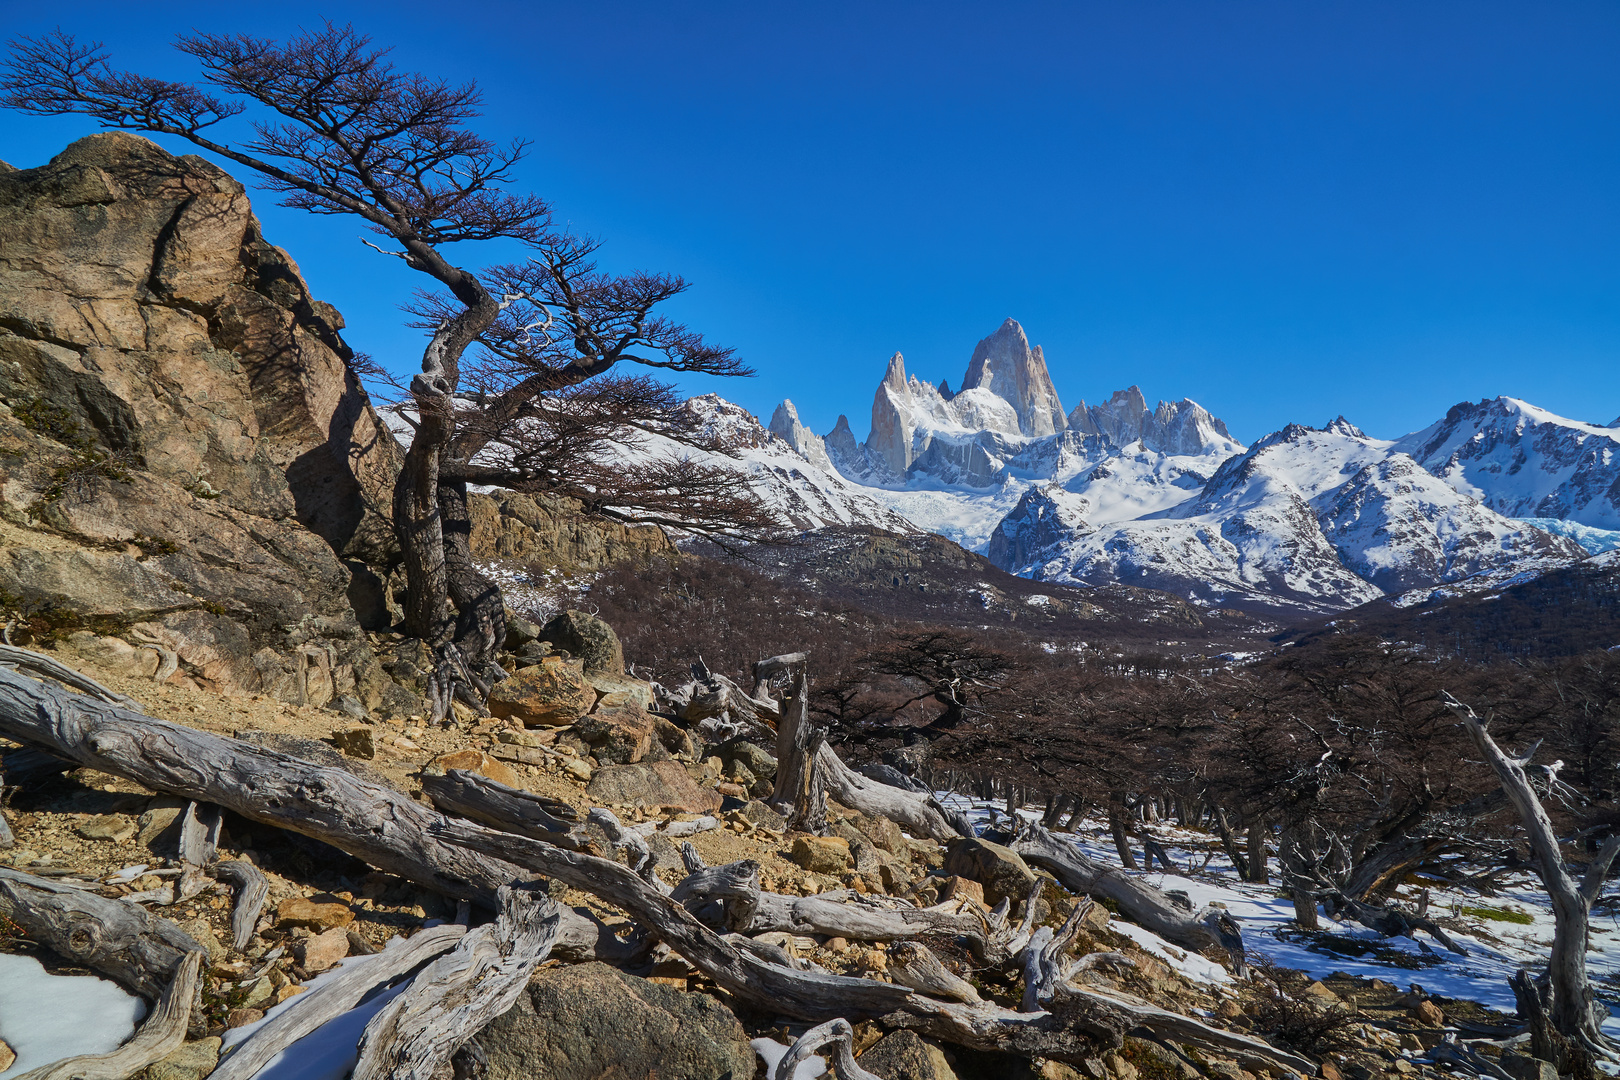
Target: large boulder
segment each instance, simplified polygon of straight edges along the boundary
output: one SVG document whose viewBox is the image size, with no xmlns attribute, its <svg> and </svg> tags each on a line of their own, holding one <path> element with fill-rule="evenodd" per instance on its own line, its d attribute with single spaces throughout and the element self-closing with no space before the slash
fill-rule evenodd
<svg viewBox="0 0 1620 1080">
<path fill-rule="evenodd" d="M 943 872 L 948 875 L 957 875 L 980 883 L 984 886 L 985 902 L 994 908 L 1004 897 L 1016 904 L 1027 898 L 1037 877 L 1018 854 L 1007 847 L 977 838 L 955 838 L 947 843 Z"/>
<path fill-rule="evenodd" d="M 497 717 L 515 719 L 530 727 L 565 727 L 573 724 L 592 709 L 598 699 L 595 690 L 586 680 L 577 661 L 570 662 L 558 657 L 547 657 L 539 663 L 519 670 L 493 686 L 488 704 L 491 714 Z"/>
<path fill-rule="evenodd" d="M 860 1066 L 883 1080 L 957 1080 L 957 1075 L 948 1063 L 942 1050 L 908 1030 L 898 1030 L 885 1035 L 862 1054 L 858 1062 Z"/>
<path fill-rule="evenodd" d="M 557 615 L 542 628 L 540 640 L 547 641 L 582 661 L 587 674 L 601 673 L 616 676 L 625 675 L 622 645 L 612 627 L 602 619 L 584 612 L 571 610 Z"/>
<path fill-rule="evenodd" d="M 595 771 L 586 790 L 587 795 L 598 805 L 627 805 L 650 809 L 666 807 L 689 813 L 705 813 L 719 810 L 722 803 L 720 795 L 711 788 L 699 788 L 682 766 L 672 760 L 659 762 L 605 766 Z"/>
<path fill-rule="evenodd" d="M 752 1080 L 756 1061 L 747 1036 L 737 1018 L 717 1000 L 702 993 L 689 993 L 630 976 L 599 962 L 537 972 L 513 1008 L 486 1026 L 475 1038 L 487 1059 L 486 1080 L 598 1080 L 655 1077 L 668 1080 Z"/>
<path fill-rule="evenodd" d="M 43 167 L 0 173 L 0 516 L 8 530 L 0 554 L 0 591 L 15 606 L 40 613 L 47 634 L 86 626 L 138 648 L 149 642 L 176 654 L 180 678 L 226 693 L 263 693 L 297 704 L 323 705 L 350 694 L 372 709 L 389 702 L 389 684 L 366 640 L 349 596 L 361 561 L 385 562 L 396 548 L 388 509 L 402 454 L 357 381 L 336 310 L 312 298 L 291 257 L 265 240 L 241 185 L 201 157 L 174 157 L 142 137 L 108 132 L 79 140 Z M 117 644 L 78 643 L 128 667 Z"/>
</svg>

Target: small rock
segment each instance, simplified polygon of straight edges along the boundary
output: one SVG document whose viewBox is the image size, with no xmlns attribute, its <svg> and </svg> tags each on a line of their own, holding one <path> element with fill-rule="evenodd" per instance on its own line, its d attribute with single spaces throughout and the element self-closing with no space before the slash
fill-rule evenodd
<svg viewBox="0 0 1620 1080">
<path fill-rule="evenodd" d="M 985 903 L 984 886 L 977 881 L 958 875 L 951 875 L 940 879 L 939 897 L 941 901 L 969 898 L 981 904 Z"/>
<path fill-rule="evenodd" d="M 234 1028 L 241 1027 L 258 1022 L 264 1018 L 264 1012 L 258 1009 L 250 1008 L 237 1008 L 229 1011 L 226 1022 L 226 1028 Z"/>
<path fill-rule="evenodd" d="M 1319 980 L 1311 982 L 1302 992 L 1317 1003 L 1325 1005 L 1338 1005 L 1342 1003 L 1341 997 Z"/>
<path fill-rule="evenodd" d="M 369 715 L 365 707 L 358 699 L 351 695 L 346 694 L 338 697 L 326 706 L 329 710 L 343 714 L 357 720 L 366 720 Z"/>
<path fill-rule="evenodd" d="M 372 728 L 366 726 L 349 729 L 334 731 L 332 738 L 334 745 L 345 754 L 352 757 L 364 759 L 374 759 L 376 753 Z"/>
<path fill-rule="evenodd" d="M 749 794 L 748 790 L 740 784 L 731 782 L 722 782 L 715 785 L 715 791 L 721 795 L 741 800 L 746 800 Z"/>
<path fill-rule="evenodd" d="M 877 847 L 895 857 L 909 862 L 911 857 L 910 848 L 899 826 L 889 818 L 880 816 L 870 817 L 864 815 L 855 821 L 855 826 L 868 836 Z"/>
<path fill-rule="evenodd" d="M 1510 1051 L 1504 1051 L 1501 1056 L 1500 1063 L 1503 1069 L 1516 1080 L 1557 1080 L 1558 1074 L 1556 1067 L 1551 1063 L 1526 1054 Z"/>
<path fill-rule="evenodd" d="M 473 749 L 465 749 L 439 755 L 431 760 L 423 772 L 442 774 L 454 769 L 475 773 L 508 787 L 522 788 L 522 781 L 508 765 L 481 751 Z"/>
<path fill-rule="evenodd" d="M 1322 1080 L 1345 1080 L 1342 1072 L 1330 1061 L 1325 1060 L 1320 1063 L 1319 1070 Z"/>
<path fill-rule="evenodd" d="M 712 1080 L 727 1076 L 740 1080 L 755 1076 L 755 1058 L 743 1027 L 725 1005 L 707 994 L 688 992 L 624 974 L 604 964 L 594 962 L 537 971 L 512 1008 L 485 1027 L 476 1037 L 487 1058 L 485 1080 L 593 1080 L 656 1077 L 660 1080 Z"/>
<path fill-rule="evenodd" d="M 10 1068 L 16 1062 L 16 1054 L 9 1044 L 0 1038 L 0 1073 Z"/>
<path fill-rule="evenodd" d="M 567 761 L 563 767 L 563 771 L 573 778 L 581 782 L 589 784 L 593 776 L 592 768 L 582 760 L 575 758 Z"/>
<path fill-rule="evenodd" d="M 220 962 L 228 958 L 229 952 L 207 919 L 197 918 L 178 924 L 180 928 L 206 950 L 211 964 Z"/>
<path fill-rule="evenodd" d="M 496 738 L 501 743 L 525 748 L 540 749 L 550 745 L 555 741 L 556 731 L 549 729 L 536 731 L 524 730 L 505 730 L 498 732 Z"/>
<path fill-rule="evenodd" d="M 1443 1011 L 1431 1000 L 1426 999 L 1412 1006 L 1408 1011 L 1408 1017 L 1419 1025 L 1427 1027 L 1439 1027 L 1444 1025 L 1445 1019 Z"/>
<path fill-rule="evenodd" d="M 1425 1048 L 1422 1041 L 1414 1033 L 1406 1032 L 1400 1035 L 1398 1045 L 1400 1049 L 1417 1053 L 1423 1052 Z"/>
<path fill-rule="evenodd" d="M 318 931 L 345 927 L 355 919 L 352 910 L 345 904 L 334 899 L 323 901 L 307 898 L 295 897 L 280 902 L 277 906 L 277 925 L 283 927 L 303 927 Z"/>
<path fill-rule="evenodd" d="M 178 848 L 178 829 L 175 823 L 183 810 L 183 806 L 164 803 L 150 807 L 138 817 L 136 838 L 138 843 L 151 849 L 162 845 L 166 850 Z M 173 836 L 166 835 L 172 828 Z"/>
<path fill-rule="evenodd" d="M 565 727 L 572 725 L 596 704 L 596 692 L 586 680 L 580 668 L 557 657 L 549 657 L 538 664 L 522 669 L 496 684 L 489 697 L 489 709 L 493 716 L 519 720 L 527 726 Z"/>
<path fill-rule="evenodd" d="M 222 1041 L 218 1036 L 185 1043 L 177 1050 L 149 1067 L 145 1075 L 146 1080 L 200 1080 L 212 1072 L 218 1063 Z"/>
<path fill-rule="evenodd" d="M 81 837 L 92 840 L 120 842 L 134 837 L 138 831 L 136 823 L 123 815 L 115 814 L 104 814 L 95 817 L 76 827 L 75 832 Z"/>
<path fill-rule="evenodd" d="M 277 989 L 275 997 L 276 1004 L 280 1004 L 290 998 L 306 991 L 307 987 L 303 985 L 289 983 Z"/>
<path fill-rule="evenodd" d="M 682 766 L 672 760 L 658 762 L 605 766 L 593 771 L 586 794 L 598 805 L 623 805 L 645 809 L 669 808 L 680 812 L 711 813 L 720 809 L 721 797 L 711 789 L 699 789 Z"/>
<path fill-rule="evenodd" d="M 243 1007 L 258 1008 L 266 1007 L 272 1002 L 276 987 L 268 976 L 262 976 L 253 982 L 249 987 L 242 1002 Z"/>
<path fill-rule="evenodd" d="M 350 945 L 347 931 L 339 926 L 324 931 L 296 945 L 293 951 L 300 965 L 310 973 L 324 971 L 348 956 Z"/>
<path fill-rule="evenodd" d="M 1137 1080 L 1139 1074 L 1135 1066 L 1126 1060 L 1116 1052 L 1109 1052 L 1105 1057 L 1105 1061 L 1108 1067 L 1109 1073 L 1118 1080 Z"/>
<path fill-rule="evenodd" d="M 638 706 L 605 707 L 598 705 L 597 710 L 590 715 L 581 718 L 574 726 L 573 731 L 591 747 L 598 758 L 606 764 L 628 764 L 640 762 L 646 755 L 652 744 L 653 736 L 652 717 Z"/>
<path fill-rule="evenodd" d="M 841 874 L 851 866 L 851 855 L 849 842 L 841 837 L 821 837 L 802 835 L 794 838 L 788 857 L 790 861 L 808 871 L 825 874 Z"/>
<path fill-rule="evenodd" d="M 539 637 L 541 629 L 538 625 L 508 612 L 507 617 L 507 634 L 504 646 L 508 651 L 515 652 Z"/>
</svg>

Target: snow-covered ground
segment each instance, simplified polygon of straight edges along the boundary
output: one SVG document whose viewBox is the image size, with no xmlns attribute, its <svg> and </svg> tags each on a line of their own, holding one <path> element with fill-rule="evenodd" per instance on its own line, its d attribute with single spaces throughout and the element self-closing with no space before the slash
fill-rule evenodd
<svg viewBox="0 0 1620 1080">
<path fill-rule="evenodd" d="M 1353 921 L 1336 922 L 1321 913 L 1319 934 L 1306 936 L 1296 930 L 1292 900 L 1280 897 L 1276 886 L 1241 882 L 1211 835 L 1157 825 L 1152 831 L 1184 873 L 1146 872 L 1143 877 L 1162 890 L 1184 890 L 1194 905 L 1222 904 L 1239 923 L 1248 953 L 1320 978 L 1339 973 L 1364 978 L 1379 978 L 1403 988 L 1415 982 L 1436 996 L 1470 1000 L 1512 1016 L 1515 1006 L 1508 979 L 1523 966 L 1537 971 L 1547 963 L 1554 931 L 1551 905 L 1538 879 L 1528 873 L 1510 879 L 1500 891 L 1489 897 L 1461 890 L 1433 888 L 1430 901 L 1430 915 L 1453 914 L 1465 908 L 1502 909 L 1531 917 L 1527 924 L 1464 916 L 1471 930 L 1448 934 L 1469 953 L 1459 957 L 1431 939 L 1385 938 Z M 1620 913 L 1600 900 L 1593 913 L 1588 969 L 1596 990 L 1613 1012 L 1620 1003 Z M 1111 925 L 1192 980 L 1217 983 L 1231 981 L 1227 972 L 1198 955 L 1187 952 L 1120 918 Z M 1104 823 L 1088 821 L 1066 837 L 1093 860 L 1120 865 Z M 943 802 L 964 811 L 978 828 L 1004 813 L 999 805 L 972 801 L 955 794 L 939 793 Z M 1620 1017 L 1613 1017 L 1603 1025 L 1610 1035 L 1620 1039 Z M 1030 808 L 1019 815 L 1038 821 L 1040 813 Z"/>
<path fill-rule="evenodd" d="M 0 1038 L 13 1049 L 17 1058 L 9 1068 L 0 1072 L 0 1080 L 22 1074 L 67 1057 L 108 1053 L 118 1047 L 132 1032 L 147 1011 L 144 1003 L 112 982 L 93 976 L 65 976 L 48 974 L 39 961 L 29 956 L 0 953 Z"/>
</svg>

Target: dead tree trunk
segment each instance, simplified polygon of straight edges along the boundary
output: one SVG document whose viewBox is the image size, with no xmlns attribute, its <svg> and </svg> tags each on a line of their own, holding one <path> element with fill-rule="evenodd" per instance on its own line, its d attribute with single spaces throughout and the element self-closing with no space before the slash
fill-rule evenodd
<svg viewBox="0 0 1620 1080">
<path fill-rule="evenodd" d="M 770 804 L 788 818 L 790 827 L 814 832 L 826 830 L 826 799 L 829 795 L 840 803 L 869 816 L 889 818 L 915 836 L 944 841 L 960 836 L 975 835 L 965 817 L 946 810 L 932 794 L 921 794 L 870 779 L 848 767 L 825 741 L 825 728 L 809 716 L 807 679 L 800 673 L 791 696 L 784 702 L 777 740 L 777 778 Z"/>
<path fill-rule="evenodd" d="M 1245 953 L 1241 932 L 1229 915 L 1217 909 L 1207 908 L 1198 912 L 1176 905 L 1168 896 L 1136 877 L 1089 859 L 1075 845 L 1060 840 L 1036 823 L 1022 823 L 1008 846 L 1031 864 L 1049 871 L 1071 892 L 1114 901 L 1124 916 L 1176 944 L 1197 952 L 1213 944 L 1227 950 L 1239 975 L 1245 972 Z"/>
<path fill-rule="evenodd" d="M 1590 1053 L 1605 1056 L 1611 1052 L 1609 1042 L 1600 1029 L 1600 1016 L 1586 971 L 1590 907 L 1599 892 L 1608 869 L 1620 847 L 1620 833 L 1611 838 L 1588 869 L 1583 881 L 1578 885 L 1565 868 L 1554 828 L 1524 771 L 1536 746 L 1521 757 L 1509 757 L 1500 749 L 1472 708 L 1442 691 L 1441 702 L 1458 717 L 1478 751 L 1496 773 L 1507 796 L 1518 813 L 1530 841 L 1540 875 L 1552 901 L 1555 918 L 1555 934 L 1548 972 L 1548 1016 L 1555 1030 Z"/>
<path fill-rule="evenodd" d="M 0 867 L 0 914 L 20 926 L 31 939 L 46 945 L 62 955 L 107 976 L 150 1002 L 161 996 L 182 959 L 201 946 L 171 921 L 151 915 L 140 906 Z"/>
<path fill-rule="evenodd" d="M 555 940 L 559 924 L 556 903 L 545 895 L 503 886 L 496 895 L 500 910 L 496 921 L 467 932 L 452 951 L 430 963 L 405 991 L 367 1023 L 352 1080 L 427 1080 L 470 1038 L 513 1005 Z"/>
<path fill-rule="evenodd" d="M 1138 868 L 1134 854 L 1130 846 L 1127 826 L 1125 818 L 1126 809 L 1124 793 L 1110 792 L 1108 808 L 1108 818 L 1111 835 L 1122 864 L 1126 869 L 1133 870 Z"/>
</svg>

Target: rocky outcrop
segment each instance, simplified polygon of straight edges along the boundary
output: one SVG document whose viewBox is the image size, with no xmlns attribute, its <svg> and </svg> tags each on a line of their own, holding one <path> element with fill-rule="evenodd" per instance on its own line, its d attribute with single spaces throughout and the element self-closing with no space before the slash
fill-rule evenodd
<svg viewBox="0 0 1620 1080">
<path fill-rule="evenodd" d="M 348 596 L 354 564 L 389 559 L 394 543 L 388 508 L 401 454 L 350 369 L 338 312 L 311 297 L 291 257 L 265 240 L 241 185 L 202 158 L 172 156 L 147 140 L 115 132 L 79 140 L 45 166 L 0 174 L 0 512 L 7 532 L 0 556 L 0 593 L 6 607 L 39 622 L 43 636 L 78 626 L 173 652 L 181 677 L 224 692 L 260 692 L 316 706 L 348 693 L 377 708 L 392 694 L 357 622 Z"/>
<path fill-rule="evenodd" d="M 631 526 L 586 515 L 575 501 L 546 496 L 497 491 L 470 495 L 471 549 L 476 557 L 487 560 L 507 560 L 543 570 L 557 568 L 572 572 L 595 572 L 623 562 L 643 563 L 657 557 L 675 554 L 675 547 L 657 526 Z"/>
<path fill-rule="evenodd" d="M 961 385 L 961 390 L 988 389 L 1012 405 L 1017 414 L 1019 430 L 1025 435 L 1037 437 L 1051 435 L 1066 429 L 1067 420 L 1047 369 L 1041 347 L 1031 347 L 1020 324 L 1009 317 L 995 332 L 977 344 Z"/>
</svg>

